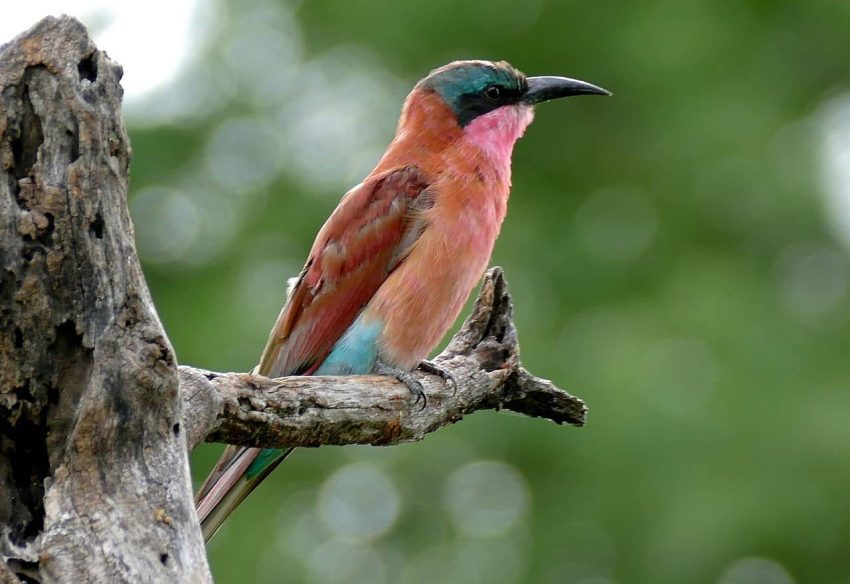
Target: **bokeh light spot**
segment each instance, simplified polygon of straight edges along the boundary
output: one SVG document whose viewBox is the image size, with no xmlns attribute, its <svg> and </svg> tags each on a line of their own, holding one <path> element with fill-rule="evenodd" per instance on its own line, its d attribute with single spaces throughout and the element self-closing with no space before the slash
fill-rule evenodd
<svg viewBox="0 0 850 584">
<path fill-rule="evenodd" d="M 155 186 L 144 188 L 132 195 L 130 202 L 131 215 L 135 225 L 139 255 L 144 261 L 162 264 L 185 265 L 201 265 L 215 259 L 227 246 L 234 235 L 240 216 L 242 201 L 199 180 L 185 188 L 170 188 Z"/>
<path fill-rule="evenodd" d="M 781 303 L 787 314 L 803 324 L 814 326 L 834 327 L 845 321 L 847 317 L 846 301 L 850 284 L 850 261 L 847 256 L 830 248 L 808 244 L 794 244 L 785 249 L 780 257 L 776 267 Z"/>
<path fill-rule="evenodd" d="M 317 583 L 372 584 L 378 584 L 387 581 L 385 563 L 379 554 L 372 548 L 367 545 L 344 540 L 334 539 L 323 544 L 314 550 L 310 557 L 309 568 L 310 580 Z"/>
<path fill-rule="evenodd" d="M 387 474 L 375 466 L 362 464 L 355 464 L 344 467 L 327 479 L 319 494 L 318 507 L 319 516 L 326 526 L 337 536 L 357 540 L 364 540 L 376 537 L 388 531 L 399 516 L 401 502 L 399 493 Z"/>
<path fill-rule="evenodd" d="M 299 83 L 297 77 L 301 63 L 303 51 L 300 32 L 290 7 L 281 2 L 253 1 L 251 10 L 235 10 L 229 22 L 232 34 L 222 48 L 222 58 L 235 85 L 247 91 L 255 103 L 267 106 L 276 106 L 298 90 Z"/>
<path fill-rule="evenodd" d="M 850 93 L 845 93 L 831 100 L 824 105 L 820 114 L 822 178 L 826 198 L 827 218 L 831 225 L 836 236 L 846 247 L 850 249 Z"/>
<path fill-rule="evenodd" d="M 444 492 L 444 503 L 457 530 L 462 533 L 474 536 L 494 536 L 507 532 L 520 520 L 527 511 L 530 496 L 528 487 L 522 475 L 514 468 L 502 462 L 490 461 L 478 461 L 467 464 L 456 471 L 447 479 Z"/>
<path fill-rule="evenodd" d="M 306 187 L 318 190 L 341 186 L 352 186 L 361 180 L 377 162 L 391 139 L 404 94 L 400 82 L 386 72 L 378 59 L 361 47 L 341 47 L 319 58 L 306 62 L 299 74 L 298 91 L 281 103 L 276 126 L 283 129 L 282 137 L 292 171 L 302 177 Z"/>
<path fill-rule="evenodd" d="M 462 538 L 426 548 L 418 553 L 407 563 L 406 571 L 402 580 L 405 584 L 426 584 L 436 582 L 451 584 L 484 583 L 496 584 L 521 582 L 522 575 L 527 563 L 527 556 L 516 538 L 506 536 L 482 539 L 478 538 Z"/>
<path fill-rule="evenodd" d="M 195 242 L 201 231 L 201 213 L 196 204 L 186 193 L 167 188 L 151 187 L 136 194 L 132 201 L 132 212 L 136 225 L 136 237 L 140 255 L 147 261 L 164 262 L 178 261 L 183 258 Z"/>
<path fill-rule="evenodd" d="M 791 575 L 781 564 L 769 559 L 758 557 L 746 557 L 738 560 L 730 564 L 720 579 L 718 584 L 794 584 L 795 580 Z"/>
<path fill-rule="evenodd" d="M 258 119 L 252 118 L 227 119 L 214 132 L 207 147 L 207 172 L 223 188 L 238 192 L 266 187 L 274 178 L 281 163 L 282 154 L 275 133 Z"/>
</svg>

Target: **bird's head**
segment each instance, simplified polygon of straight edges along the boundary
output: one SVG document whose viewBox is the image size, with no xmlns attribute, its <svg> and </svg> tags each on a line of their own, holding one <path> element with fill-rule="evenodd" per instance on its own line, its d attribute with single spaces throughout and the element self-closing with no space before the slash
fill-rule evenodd
<svg viewBox="0 0 850 584">
<path fill-rule="evenodd" d="M 472 142 L 483 148 L 509 157 L 514 143 L 522 134 L 533 117 L 533 106 L 551 100 L 579 95 L 611 95 L 608 91 L 589 83 L 570 78 L 549 76 L 527 77 L 505 61 L 496 62 L 472 60 L 453 62 L 435 70 L 417 84 L 408 100 L 401 123 L 416 117 L 420 123 L 433 124 L 440 118 L 450 117 L 450 125 Z M 444 106 L 442 116 L 433 103 L 435 98 Z"/>
</svg>

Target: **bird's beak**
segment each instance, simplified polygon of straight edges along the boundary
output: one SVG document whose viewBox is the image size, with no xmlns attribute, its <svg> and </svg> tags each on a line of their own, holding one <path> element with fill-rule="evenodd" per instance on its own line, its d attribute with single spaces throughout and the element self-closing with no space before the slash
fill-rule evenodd
<svg viewBox="0 0 850 584">
<path fill-rule="evenodd" d="M 527 77 L 528 89 L 522 97 L 520 102 L 530 105 L 541 103 L 555 99 L 579 95 L 600 95 L 611 96 L 611 92 L 589 83 L 571 78 L 552 76 Z"/>
</svg>

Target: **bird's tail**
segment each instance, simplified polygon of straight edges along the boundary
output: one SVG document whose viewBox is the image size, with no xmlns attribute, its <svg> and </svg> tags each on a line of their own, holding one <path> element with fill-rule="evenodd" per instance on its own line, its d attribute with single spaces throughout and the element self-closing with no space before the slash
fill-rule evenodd
<svg viewBox="0 0 850 584">
<path fill-rule="evenodd" d="M 198 491 L 196 498 L 197 515 L 200 521 L 205 542 L 209 541 L 230 514 L 271 471 L 295 449 L 265 449 L 228 446 L 219 460 L 215 468 Z"/>
</svg>

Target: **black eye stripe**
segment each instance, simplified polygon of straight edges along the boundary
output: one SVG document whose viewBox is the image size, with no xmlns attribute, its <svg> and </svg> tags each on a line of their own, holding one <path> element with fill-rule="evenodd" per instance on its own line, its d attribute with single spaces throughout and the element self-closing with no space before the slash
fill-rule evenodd
<svg viewBox="0 0 850 584">
<path fill-rule="evenodd" d="M 521 88 L 508 87 L 494 83 L 482 89 L 461 95 L 455 103 L 453 108 L 460 126 L 464 127 L 477 117 L 500 107 L 517 103 L 523 97 Z M 490 94 L 494 88 L 499 92 L 497 98 Z"/>
<path fill-rule="evenodd" d="M 450 78 L 443 85 L 437 84 L 435 88 L 447 102 L 455 113 L 459 126 L 464 127 L 470 123 L 476 118 L 498 108 L 516 104 L 521 101 L 527 87 L 525 77 L 520 74 L 513 76 L 493 74 L 484 79 L 478 79 L 482 84 L 478 85 L 475 78 L 463 79 L 464 84 L 454 84 L 448 83 L 454 79 Z"/>
</svg>

